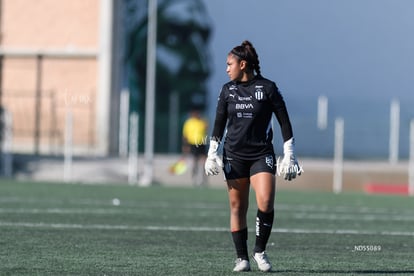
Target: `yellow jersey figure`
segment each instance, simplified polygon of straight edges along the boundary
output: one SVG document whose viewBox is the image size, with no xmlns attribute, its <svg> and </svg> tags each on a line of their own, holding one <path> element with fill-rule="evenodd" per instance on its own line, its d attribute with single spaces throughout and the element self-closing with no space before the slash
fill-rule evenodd
<svg viewBox="0 0 414 276">
<path fill-rule="evenodd" d="M 184 122 L 183 129 L 183 154 L 191 154 L 193 159 L 192 166 L 192 175 L 194 182 L 194 184 L 199 186 L 205 184 L 206 179 L 203 172 L 203 168 L 206 157 L 206 145 L 208 126 L 207 121 L 202 118 L 199 109 L 193 109 L 190 114 L 190 117 Z"/>
</svg>

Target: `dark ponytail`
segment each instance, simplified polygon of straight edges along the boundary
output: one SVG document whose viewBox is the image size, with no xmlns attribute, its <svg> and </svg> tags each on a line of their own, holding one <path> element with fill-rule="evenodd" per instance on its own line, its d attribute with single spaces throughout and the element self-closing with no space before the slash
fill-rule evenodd
<svg viewBox="0 0 414 276">
<path fill-rule="evenodd" d="M 241 45 L 233 48 L 230 53 L 237 57 L 239 61 L 244 60 L 247 62 L 247 65 L 249 69 L 256 72 L 256 74 L 260 76 L 261 74 L 258 55 L 257 54 L 255 49 L 250 41 L 246 40 L 244 41 L 243 41 Z"/>
</svg>

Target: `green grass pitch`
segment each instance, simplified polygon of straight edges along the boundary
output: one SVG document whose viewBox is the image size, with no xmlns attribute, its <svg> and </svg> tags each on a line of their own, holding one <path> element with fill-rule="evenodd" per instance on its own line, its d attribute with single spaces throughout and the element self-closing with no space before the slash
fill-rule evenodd
<svg viewBox="0 0 414 276">
<path fill-rule="evenodd" d="M 143 188 L 125 185 L 89 185 L 53 183 L 18 182 L 1 180 L 0 188 L 0 275 L 235 275 L 231 272 L 235 256 L 232 241 L 228 230 L 229 220 L 227 196 L 225 188 L 162 187 L 158 186 Z M 414 199 L 402 196 L 387 196 L 344 193 L 337 195 L 319 192 L 278 191 L 276 197 L 276 214 L 274 227 L 267 250 L 275 273 L 279 275 L 414 275 L 414 263 L 412 258 L 414 245 Z M 253 249 L 256 206 L 252 190 L 249 213 L 249 249 Z M 246 275 L 262 275 L 252 261 L 252 271 Z M 120 205 L 113 205 L 113 198 L 120 199 Z"/>
</svg>

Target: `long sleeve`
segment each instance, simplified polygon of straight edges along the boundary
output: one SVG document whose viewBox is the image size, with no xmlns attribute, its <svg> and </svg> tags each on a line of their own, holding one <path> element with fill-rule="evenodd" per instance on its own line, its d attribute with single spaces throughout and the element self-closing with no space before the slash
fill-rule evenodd
<svg viewBox="0 0 414 276">
<path fill-rule="evenodd" d="M 227 121 L 227 104 L 225 95 L 225 91 L 224 86 L 220 93 L 217 104 L 216 111 L 215 119 L 213 129 L 212 135 L 211 139 L 220 142 L 223 136 Z"/>
<path fill-rule="evenodd" d="M 284 142 L 288 140 L 293 137 L 293 132 L 292 127 L 286 106 L 285 102 L 279 90 L 275 84 L 275 92 L 270 96 L 273 108 L 273 111 L 276 116 L 276 117 L 281 128 L 281 131 Z"/>
</svg>

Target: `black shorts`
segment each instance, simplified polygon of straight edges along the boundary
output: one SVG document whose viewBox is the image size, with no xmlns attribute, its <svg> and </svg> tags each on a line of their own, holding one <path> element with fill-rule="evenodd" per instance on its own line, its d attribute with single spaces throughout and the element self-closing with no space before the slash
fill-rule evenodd
<svg viewBox="0 0 414 276">
<path fill-rule="evenodd" d="M 225 178 L 228 180 L 233 179 L 248 178 L 253 175 L 260 172 L 266 172 L 270 173 L 274 175 L 276 172 L 276 162 L 274 154 L 268 154 L 263 156 L 258 159 L 252 160 L 247 160 L 232 158 L 225 156 L 223 157 L 224 169 Z"/>
<path fill-rule="evenodd" d="M 196 157 L 205 156 L 207 151 L 206 145 L 202 144 L 200 145 L 191 145 L 190 147 L 190 151 L 192 155 Z"/>
</svg>

